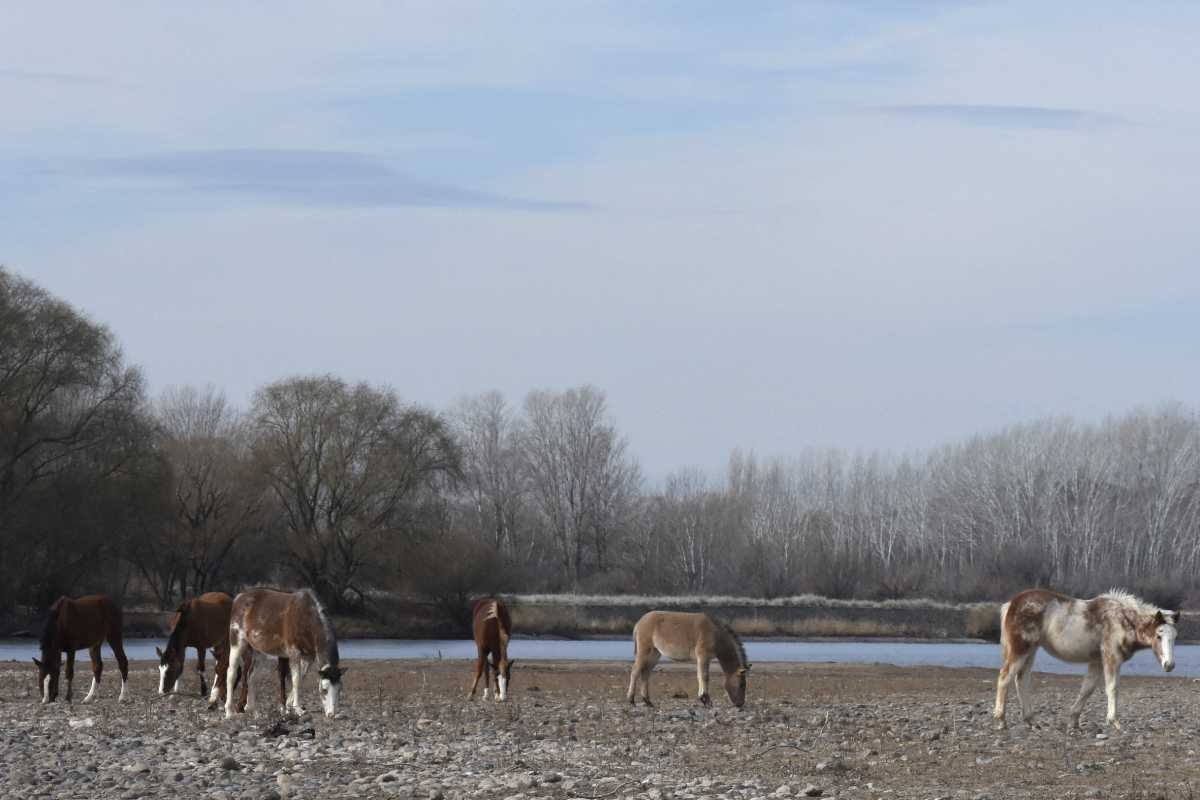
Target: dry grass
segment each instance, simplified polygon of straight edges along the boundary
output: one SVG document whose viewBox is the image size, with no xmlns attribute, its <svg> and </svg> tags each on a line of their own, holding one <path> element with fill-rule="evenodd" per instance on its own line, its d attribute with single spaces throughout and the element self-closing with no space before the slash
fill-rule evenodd
<svg viewBox="0 0 1200 800">
<path fill-rule="evenodd" d="M 741 596 L 703 595 L 660 596 L 642 595 L 520 594 L 510 596 L 512 603 L 532 605 L 625 606 L 641 606 L 657 608 L 733 607 L 862 608 L 893 608 L 914 609 L 929 608 L 967 610 L 972 604 L 945 602 L 922 598 L 886 600 L 835 599 L 811 594 L 772 598 L 760 598 Z"/>
<path fill-rule="evenodd" d="M 894 625 L 868 619 L 842 619 L 826 616 L 818 616 L 790 620 L 782 623 L 758 617 L 737 617 L 730 623 L 740 635 L 765 637 L 772 636 L 787 636 L 806 637 L 817 636 L 840 637 L 899 637 L 919 634 L 907 625 Z"/>
</svg>

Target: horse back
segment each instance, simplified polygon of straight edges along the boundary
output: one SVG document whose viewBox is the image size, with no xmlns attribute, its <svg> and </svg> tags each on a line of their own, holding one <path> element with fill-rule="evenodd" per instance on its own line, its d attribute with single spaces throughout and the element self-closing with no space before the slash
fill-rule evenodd
<svg viewBox="0 0 1200 800">
<path fill-rule="evenodd" d="M 485 598 L 476 602 L 473 611 L 473 633 L 476 644 L 482 649 L 490 649 L 502 655 L 511 634 L 511 616 L 504 602 L 495 598 Z"/>
<path fill-rule="evenodd" d="M 713 619 L 704 613 L 665 611 L 650 611 L 640 618 L 634 629 L 635 651 L 643 651 L 652 647 L 673 660 L 686 660 L 714 652 L 719 631 Z"/>
<path fill-rule="evenodd" d="M 184 646 L 204 648 L 220 645 L 228 639 L 228 632 L 232 610 L 233 600 L 228 594 L 221 592 L 209 592 L 192 599 L 181 605 L 174 618 L 171 626 L 172 632 L 178 626 L 186 609 L 187 620 Z"/>
<path fill-rule="evenodd" d="M 319 614 L 312 598 L 305 592 L 285 592 L 259 587 L 240 592 L 233 602 L 229 626 L 236 626 L 255 650 L 275 657 L 290 657 L 297 654 L 311 658 L 316 654 L 318 631 L 321 626 Z"/>
<path fill-rule="evenodd" d="M 78 598 L 61 597 L 51 608 L 51 613 L 55 615 L 59 638 L 63 651 L 97 647 L 107 639 L 120 641 L 122 625 L 122 613 L 120 607 L 106 595 L 90 595 Z"/>
</svg>

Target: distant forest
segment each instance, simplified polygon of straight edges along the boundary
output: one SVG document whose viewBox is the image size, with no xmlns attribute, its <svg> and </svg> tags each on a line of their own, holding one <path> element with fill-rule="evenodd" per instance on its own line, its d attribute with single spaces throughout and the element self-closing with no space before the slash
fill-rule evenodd
<svg viewBox="0 0 1200 800">
<path fill-rule="evenodd" d="M 181 386 L 150 398 L 140 369 L 127 363 L 112 332 L 25 278 L 0 268 L 0 611 L 47 604 L 59 595 L 101 591 L 167 608 L 187 595 L 259 582 L 311 586 L 340 611 L 362 608 L 376 591 L 396 591 L 451 603 L 494 591 L 784 596 L 803 593 L 873 599 L 922 596 L 954 600 L 996 600 L 1020 588 L 1042 584 L 1085 595 L 1122 584 L 1174 608 L 1191 601 L 1200 580 L 1200 425 L 1194 412 L 1178 405 L 1138 411 L 1095 424 L 1053 419 L 1021 425 L 907 458 L 826 451 L 769 459 L 734 451 L 723 475 L 682 468 L 654 487 L 644 479 L 631 446 L 609 419 L 604 391 L 591 386 L 532 391 L 517 405 L 493 391 L 439 410 L 406 403 L 394 390 L 329 375 L 299 375 L 260 387 L 247 408 L 235 407 L 218 389 Z"/>
</svg>

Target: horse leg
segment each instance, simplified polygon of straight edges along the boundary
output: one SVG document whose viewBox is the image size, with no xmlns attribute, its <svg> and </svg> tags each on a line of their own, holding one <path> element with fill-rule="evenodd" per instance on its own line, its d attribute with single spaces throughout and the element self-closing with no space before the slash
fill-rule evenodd
<svg viewBox="0 0 1200 800">
<path fill-rule="evenodd" d="M 257 709 L 257 696 L 253 685 L 252 676 L 255 659 L 255 652 L 252 646 L 246 646 L 243 656 L 243 678 L 244 712 L 251 713 Z"/>
<path fill-rule="evenodd" d="M 1107 711 L 1106 722 L 1115 730 L 1119 731 L 1121 727 L 1117 719 L 1117 710 L 1119 671 L 1122 661 L 1119 655 L 1111 653 L 1105 653 L 1102 658 L 1105 687 L 1107 698 Z"/>
<path fill-rule="evenodd" d="M 226 643 L 213 649 L 213 653 L 215 661 L 214 678 L 208 700 L 209 710 L 214 709 L 227 691 L 228 651 L 228 645 Z"/>
<path fill-rule="evenodd" d="M 639 658 L 635 657 L 635 660 L 631 668 L 630 681 L 627 693 L 627 701 L 632 705 L 636 705 L 636 694 L 638 686 L 640 673 L 640 667 Z"/>
<path fill-rule="evenodd" d="M 83 701 L 85 703 L 91 702 L 96 696 L 103 669 L 103 663 L 101 657 L 101 649 L 99 644 L 89 648 L 89 655 L 92 667 L 93 677 L 91 685 L 88 692 Z"/>
<path fill-rule="evenodd" d="M 109 644 L 116 658 L 121 678 L 121 687 L 118 702 L 125 702 L 127 698 L 128 664 L 128 660 L 124 651 L 121 631 L 118 629 L 111 632 L 108 638 Z M 99 658 L 100 650 L 99 645 L 96 648 L 97 659 Z"/>
<path fill-rule="evenodd" d="M 244 639 L 236 629 L 231 628 L 230 635 L 229 648 L 226 657 L 227 664 L 226 669 L 226 688 L 225 715 L 228 720 L 233 716 L 237 702 L 234 695 L 234 691 L 238 686 L 240 664 L 243 650 L 249 646 Z M 245 693 L 245 684 L 246 675 L 241 675 L 242 684 L 241 691 Z"/>
<path fill-rule="evenodd" d="M 477 657 L 474 672 L 474 677 L 468 695 L 468 699 L 473 700 L 475 697 L 479 682 L 485 670 L 486 658 L 484 654 L 480 653 Z"/>
<path fill-rule="evenodd" d="M 701 655 L 697 655 L 698 700 L 706 707 L 711 706 L 711 700 L 708 689 L 709 683 L 709 678 L 710 660 Z"/>
<path fill-rule="evenodd" d="M 67 653 L 65 669 L 66 687 L 65 699 L 69 704 L 72 700 L 72 687 L 74 674 L 75 660 L 75 651 L 70 649 Z"/>
<path fill-rule="evenodd" d="M 1084 705 L 1095 689 L 1102 675 L 1102 667 L 1099 661 L 1094 661 L 1089 664 L 1087 673 L 1084 677 L 1080 692 L 1070 710 L 1069 715 L 1068 733 L 1072 730 L 1080 731 L 1080 718 Z"/>
<path fill-rule="evenodd" d="M 1032 684 L 1031 677 L 1032 668 L 1037 651 L 1036 646 L 1026 654 L 1019 668 L 1017 675 L 1017 692 L 1024 722 L 1031 727 L 1034 727 L 1033 718 L 1034 717 Z"/>
<path fill-rule="evenodd" d="M 294 712 L 298 715 L 303 715 L 306 711 L 301 707 L 300 696 L 300 692 L 302 681 L 304 674 L 304 662 L 303 658 L 297 658 L 291 665 L 292 692 L 291 705 Z"/>
<path fill-rule="evenodd" d="M 196 670 L 198 674 L 200 682 L 200 693 L 201 697 L 207 696 L 208 692 L 207 684 L 205 676 L 205 660 L 206 656 L 204 646 L 196 646 L 197 654 Z"/>
</svg>

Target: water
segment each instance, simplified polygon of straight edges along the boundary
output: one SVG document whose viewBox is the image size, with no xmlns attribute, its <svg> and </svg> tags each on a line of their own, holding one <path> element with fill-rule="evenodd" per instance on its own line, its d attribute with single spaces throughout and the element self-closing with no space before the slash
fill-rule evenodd
<svg viewBox="0 0 1200 800">
<path fill-rule="evenodd" d="M 747 656 L 751 662 L 801 662 L 876 663 L 900 666 L 926 666 L 1000 668 L 1000 648 L 996 644 L 856 641 L 777 641 L 746 641 Z M 340 641 L 339 648 L 342 660 L 367 659 L 392 660 L 430 659 L 474 659 L 475 645 L 469 640 L 416 640 L 366 639 Z M 514 639 L 510 644 L 510 656 L 516 659 L 541 660 L 602 660 L 631 661 L 632 641 L 627 639 L 571 641 L 563 640 Z M 38 654 L 36 639 L 8 639 L 0 641 L 0 661 L 28 662 Z M 1171 676 L 1200 677 L 1200 645 L 1178 645 L 1176 649 L 1177 666 Z M 164 639 L 125 639 L 125 649 L 129 658 L 135 660 L 157 660 L 154 647 L 163 645 Z M 1122 669 L 1123 674 L 1164 675 L 1150 650 L 1135 655 Z M 1085 665 L 1065 664 L 1041 652 L 1034 671 L 1075 674 L 1084 674 Z M 76 656 L 86 664 L 88 655 L 82 651 Z M 106 644 L 104 658 L 112 658 Z"/>
</svg>

